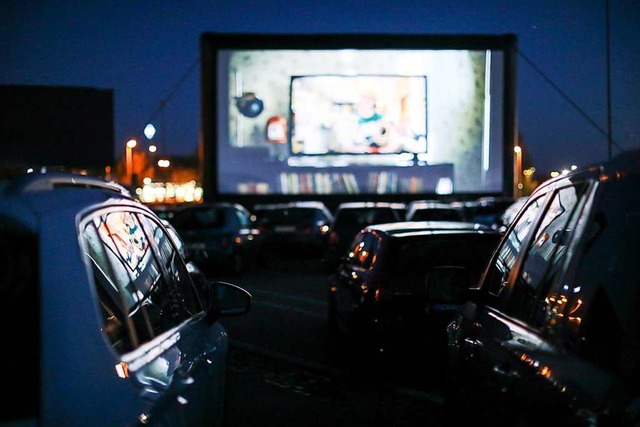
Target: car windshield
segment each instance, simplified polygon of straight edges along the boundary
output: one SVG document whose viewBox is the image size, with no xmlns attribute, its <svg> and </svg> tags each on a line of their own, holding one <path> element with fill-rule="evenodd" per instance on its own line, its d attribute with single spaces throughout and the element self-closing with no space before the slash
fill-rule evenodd
<svg viewBox="0 0 640 427">
<path fill-rule="evenodd" d="M 276 209 L 264 211 L 259 222 L 262 224 L 292 224 L 309 223 L 315 221 L 317 216 L 317 211 L 313 209 L 301 208 L 287 208 L 283 209 Z"/>
</svg>

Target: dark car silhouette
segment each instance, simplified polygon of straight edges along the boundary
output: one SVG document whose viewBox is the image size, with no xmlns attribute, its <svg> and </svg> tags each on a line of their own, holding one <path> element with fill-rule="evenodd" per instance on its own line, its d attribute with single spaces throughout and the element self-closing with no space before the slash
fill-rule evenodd
<svg viewBox="0 0 640 427">
<path fill-rule="evenodd" d="M 529 196 L 510 225 L 479 283 L 470 287 L 464 297 L 468 301 L 460 306 L 448 328 L 449 361 L 445 399 L 448 420 L 452 425 L 487 424 L 498 426 L 538 426 L 547 424 L 581 426 L 638 426 L 640 421 L 640 274 L 638 269 L 640 252 L 640 150 L 621 154 L 613 160 L 546 181 Z"/>
<path fill-rule="evenodd" d="M 422 366 L 429 360 L 442 362 L 442 356 L 446 350 L 445 330 L 457 306 L 453 297 L 458 290 L 440 284 L 431 286 L 428 280 L 429 275 L 440 266 L 459 266 L 473 272 L 478 279 L 503 234 L 482 224 L 446 221 L 407 221 L 367 226 L 353 239 L 348 252 L 328 284 L 328 319 L 330 336 L 340 346 L 341 338 L 346 338 L 346 344 L 338 352 L 352 355 L 358 364 L 382 355 L 401 354 L 406 362 L 411 354 L 411 360 L 420 357 L 424 358 Z"/>
<path fill-rule="evenodd" d="M 397 222 L 405 219 L 406 205 L 402 203 L 378 202 L 342 202 L 335 210 L 333 223 L 329 231 L 329 233 L 322 256 L 322 262 L 325 268 L 329 271 L 333 271 L 339 264 L 341 258 L 347 255 L 347 250 L 353 239 L 358 232 L 365 227 L 374 224 Z"/>
</svg>

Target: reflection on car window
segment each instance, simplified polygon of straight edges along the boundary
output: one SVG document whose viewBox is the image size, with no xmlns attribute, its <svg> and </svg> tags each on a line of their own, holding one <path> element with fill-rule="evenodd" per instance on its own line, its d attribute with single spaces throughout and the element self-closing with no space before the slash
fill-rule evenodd
<svg viewBox="0 0 640 427">
<path fill-rule="evenodd" d="M 96 216 L 84 227 L 83 234 L 85 242 L 87 261 L 91 268 L 103 316 L 103 331 L 115 350 L 121 353 L 130 351 L 180 323 L 198 311 L 198 306 L 183 264 L 160 227 L 151 227 L 151 236 L 146 233 L 137 215 L 132 212 L 111 212 Z M 159 256 L 152 250 L 150 239 L 159 246 Z M 154 224 L 146 220 L 147 229 Z M 163 275 L 163 264 L 168 273 Z"/>
<path fill-rule="evenodd" d="M 537 214 L 542 206 L 544 199 L 544 195 L 529 203 L 511 231 L 506 237 L 498 251 L 498 255 L 496 261 L 492 264 L 488 279 L 488 291 L 493 295 L 500 296 L 505 286 L 509 274 L 516 260 L 517 255 L 527 234 L 530 231 Z"/>
<path fill-rule="evenodd" d="M 200 311 L 200 305 L 188 272 L 185 265 L 178 252 L 172 244 L 172 240 L 156 222 L 146 216 L 141 215 L 141 220 L 146 229 L 150 230 L 154 242 L 158 250 L 160 261 L 168 273 L 169 289 L 175 289 L 180 295 L 175 297 L 180 299 L 182 303 L 180 306 L 186 308 L 187 312 L 182 315 L 178 315 L 178 319 L 189 317 L 194 315 Z"/>
<path fill-rule="evenodd" d="M 513 285 L 507 312 L 511 315 L 526 321 L 530 321 L 536 307 L 540 307 L 539 300 L 545 297 L 547 289 L 539 290 L 541 284 L 550 284 L 549 274 L 554 271 L 553 266 L 559 267 L 562 259 L 566 252 L 572 228 L 569 224 L 578 203 L 584 192 L 586 185 L 563 188 L 554 194 L 543 217 L 539 226 L 535 232 L 535 237 L 526 253 L 521 271 Z"/>
<path fill-rule="evenodd" d="M 358 238 L 355 239 L 354 244 L 349 252 L 349 262 L 353 265 L 358 266 L 365 269 L 370 267 L 374 259 L 378 245 L 378 239 L 370 233 L 361 233 Z"/>
</svg>

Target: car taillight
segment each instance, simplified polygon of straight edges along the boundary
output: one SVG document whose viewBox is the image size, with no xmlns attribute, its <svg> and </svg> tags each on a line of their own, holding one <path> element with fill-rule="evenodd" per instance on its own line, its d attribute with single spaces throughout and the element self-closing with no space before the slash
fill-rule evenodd
<svg viewBox="0 0 640 427">
<path fill-rule="evenodd" d="M 374 293 L 374 297 L 376 302 L 378 302 L 391 299 L 393 296 L 393 292 L 386 287 L 382 286 L 378 286 Z"/>
<path fill-rule="evenodd" d="M 333 231 L 332 230 L 329 236 L 328 243 L 332 245 L 337 246 L 339 243 L 339 236 L 337 232 Z"/>
</svg>

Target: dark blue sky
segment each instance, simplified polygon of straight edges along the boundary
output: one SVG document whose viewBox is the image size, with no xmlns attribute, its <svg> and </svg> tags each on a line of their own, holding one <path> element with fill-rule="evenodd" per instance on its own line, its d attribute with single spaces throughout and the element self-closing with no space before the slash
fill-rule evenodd
<svg viewBox="0 0 640 427">
<path fill-rule="evenodd" d="M 352 1 L 348 0 L 306 1 L 93 1 L 25 1 L 5 0 L 0 5 L 0 84 L 79 86 L 114 89 L 116 153 L 120 153 L 130 135 L 138 135 L 165 98 L 166 105 L 153 121 L 159 130 L 157 137 L 162 151 L 167 154 L 195 153 L 200 125 L 200 85 L 199 36 L 204 32 L 318 33 L 323 32 L 441 34 L 517 34 L 520 53 L 517 69 L 518 127 L 524 139 L 530 161 L 524 167 L 534 166 L 540 171 L 559 169 L 574 164 L 582 165 L 608 157 L 606 0 L 447 0 Z M 613 154 L 640 144 L 640 1 L 636 0 L 610 0 L 610 59 Z"/>
</svg>

